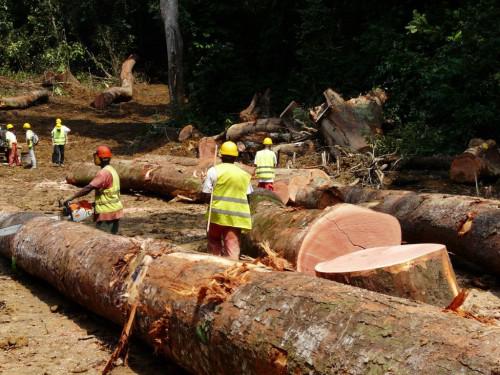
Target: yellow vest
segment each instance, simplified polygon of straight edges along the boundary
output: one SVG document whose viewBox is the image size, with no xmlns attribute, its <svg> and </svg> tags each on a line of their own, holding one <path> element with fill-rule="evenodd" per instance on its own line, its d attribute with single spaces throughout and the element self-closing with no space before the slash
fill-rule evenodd
<svg viewBox="0 0 500 375">
<path fill-rule="evenodd" d="M 52 136 L 53 144 L 56 145 L 65 145 L 66 141 L 66 132 L 62 129 L 64 128 L 54 128 L 52 131 Z"/>
<path fill-rule="evenodd" d="M 95 210 L 97 214 L 104 213 L 108 213 L 115 212 L 121 210 L 123 206 L 120 200 L 120 180 L 118 175 L 115 169 L 111 166 L 107 165 L 104 169 L 110 172 L 112 176 L 113 180 L 112 186 L 110 188 L 102 190 L 95 190 Z"/>
<path fill-rule="evenodd" d="M 269 180 L 274 179 L 275 175 L 275 155 L 273 151 L 266 149 L 257 152 L 255 161 L 256 166 L 256 175 L 259 179 L 264 180 Z"/>
<path fill-rule="evenodd" d="M 247 192 L 251 177 L 248 173 L 231 163 L 223 163 L 215 166 L 217 174 L 217 182 L 213 191 L 211 222 L 221 225 L 235 227 L 245 229 L 252 229 L 250 209 L 247 199 Z"/>
</svg>

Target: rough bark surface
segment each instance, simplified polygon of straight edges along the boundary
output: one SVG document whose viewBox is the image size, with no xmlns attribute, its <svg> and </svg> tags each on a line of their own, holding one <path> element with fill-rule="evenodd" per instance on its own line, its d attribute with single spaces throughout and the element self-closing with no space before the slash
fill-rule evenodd
<svg viewBox="0 0 500 375">
<path fill-rule="evenodd" d="M 91 104 L 94 107 L 98 109 L 104 109 L 113 103 L 130 101 L 133 96 L 133 91 L 134 77 L 132 71 L 137 59 L 136 55 L 130 55 L 122 64 L 120 77 L 121 83 L 121 87 L 110 87 L 101 92 L 94 100 Z"/>
<path fill-rule="evenodd" d="M 253 121 L 235 124 L 228 128 L 226 132 L 226 140 L 237 141 L 246 136 L 254 133 L 261 132 L 265 132 L 269 133 L 273 132 L 277 132 L 285 128 L 280 118 L 264 118 Z"/>
<path fill-rule="evenodd" d="M 417 244 L 374 248 L 358 251 L 318 264 L 315 268 L 317 276 L 343 283 L 367 289 L 390 295 L 411 299 L 446 308 L 458 294 L 459 289 L 451 263 L 445 246 L 437 244 Z"/>
<path fill-rule="evenodd" d="M 409 191 L 389 190 L 375 190 L 367 188 L 353 187 L 344 187 L 340 188 L 345 203 L 360 204 L 367 204 L 374 210 L 390 214 L 399 219 L 403 233 L 403 240 L 409 243 L 419 243 L 424 242 L 444 244 L 450 252 L 476 265 L 480 268 L 500 275 L 500 201 L 483 199 L 465 196 L 417 193 Z"/>
<path fill-rule="evenodd" d="M 0 109 L 5 109 L 26 108 L 38 104 L 46 102 L 49 100 L 49 91 L 44 89 L 32 91 L 26 94 L 14 97 L 4 97 L 0 98 Z"/>
<path fill-rule="evenodd" d="M 469 148 L 453 159 L 450 168 L 450 179 L 459 183 L 467 183 L 472 184 L 484 178 L 498 178 L 500 175 L 500 152 L 494 140 L 472 139 L 469 144 Z"/>
<path fill-rule="evenodd" d="M 192 125 L 187 125 L 182 128 L 180 132 L 179 131 L 178 140 L 179 142 L 183 142 L 189 139 L 197 139 L 202 137 L 203 136 L 201 132 L 195 127 Z"/>
<path fill-rule="evenodd" d="M 253 229 L 242 235 L 243 253 L 252 256 L 261 255 L 261 244 L 267 241 L 271 249 L 290 262 L 299 271 L 314 275 L 314 268 L 316 264 L 358 250 L 380 246 L 399 245 L 401 241 L 401 229 L 396 219 L 389 215 L 381 215 L 371 210 L 347 204 L 341 204 L 322 210 L 312 210 L 280 207 L 275 201 L 268 200 L 266 196 L 255 194 L 252 198 L 252 211 Z"/>
<path fill-rule="evenodd" d="M 307 141 L 291 143 L 281 144 L 272 147 L 272 151 L 283 154 L 290 155 L 296 154 L 297 155 L 302 155 L 311 152 L 315 152 L 315 146 L 313 141 L 307 139 Z"/>
<path fill-rule="evenodd" d="M 380 373 L 415 374 L 446 374 L 471 373 L 496 374 L 500 368 L 500 329 L 443 312 L 434 307 L 376 293 L 296 273 L 267 272 L 256 268 L 245 269 L 237 263 L 208 255 L 182 253 L 155 241 L 139 243 L 132 239 L 110 235 L 82 225 L 43 218 L 35 218 L 28 221 L 7 245 L 0 248 L 0 253 L 8 257 L 15 256 L 19 266 L 31 275 L 44 279 L 68 297 L 119 325 L 125 323 L 128 306 L 123 296 L 144 254 L 151 254 L 155 256 L 139 289 L 136 330 L 146 342 L 156 347 L 158 352 L 195 374 L 325 374 L 342 373 L 357 374 Z M 221 278 L 235 268 L 242 269 L 242 281 L 217 303 L 205 301 L 206 289 L 202 285 Z M 46 236 L 47 231 L 59 236 Z M 102 251 L 102 243 L 106 243 L 106 251 Z"/>
</svg>

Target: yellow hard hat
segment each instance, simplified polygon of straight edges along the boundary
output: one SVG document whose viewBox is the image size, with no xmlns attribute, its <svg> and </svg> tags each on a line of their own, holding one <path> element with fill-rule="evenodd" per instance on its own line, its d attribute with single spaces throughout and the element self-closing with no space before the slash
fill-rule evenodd
<svg viewBox="0 0 500 375">
<path fill-rule="evenodd" d="M 60 123 L 58 124 L 62 123 L 62 120 L 59 118 L 57 118 L 56 121 L 56 123 Z"/>
<path fill-rule="evenodd" d="M 237 157 L 238 155 L 238 150 L 237 146 L 234 142 L 230 141 L 228 141 L 223 143 L 220 149 L 220 155 L 232 156 Z"/>
<path fill-rule="evenodd" d="M 28 123 L 24 123 L 23 128 L 26 129 L 30 129 L 31 127 L 32 126 Z"/>
<path fill-rule="evenodd" d="M 272 145 L 273 143 L 271 138 L 267 137 L 265 139 L 264 137 L 263 144 L 266 145 Z"/>
<path fill-rule="evenodd" d="M 10 124 L 10 123 L 6 125 L 6 129 L 13 129 L 14 128 L 13 124 Z"/>
</svg>

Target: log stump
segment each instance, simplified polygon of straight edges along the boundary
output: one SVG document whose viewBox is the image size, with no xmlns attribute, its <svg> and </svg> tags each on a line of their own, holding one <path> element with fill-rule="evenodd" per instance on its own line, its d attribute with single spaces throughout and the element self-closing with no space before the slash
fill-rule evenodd
<svg viewBox="0 0 500 375">
<path fill-rule="evenodd" d="M 446 307 L 458 293 L 459 289 L 451 263 L 445 246 L 440 244 L 415 244 L 409 245 L 378 247 L 354 252 L 315 265 L 316 276 L 386 294 L 415 300 L 442 307 Z"/>
</svg>

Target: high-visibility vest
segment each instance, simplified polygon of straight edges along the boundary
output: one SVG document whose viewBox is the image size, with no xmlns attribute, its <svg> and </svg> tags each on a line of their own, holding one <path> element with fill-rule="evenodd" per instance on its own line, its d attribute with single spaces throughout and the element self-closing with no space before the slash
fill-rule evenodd
<svg viewBox="0 0 500 375">
<path fill-rule="evenodd" d="M 266 149 L 259 151 L 256 154 L 255 162 L 256 166 L 256 175 L 259 179 L 264 180 L 269 180 L 274 179 L 275 175 L 275 155 L 273 151 Z"/>
<path fill-rule="evenodd" d="M 67 137 L 66 133 L 63 128 L 54 128 L 52 131 L 52 136 L 53 144 L 56 145 L 65 145 L 66 143 Z"/>
<path fill-rule="evenodd" d="M 33 148 L 33 136 L 34 132 L 30 129 L 29 128 L 26 132 L 26 136 L 25 137 L 27 141 L 28 147 L 29 149 Z"/>
<path fill-rule="evenodd" d="M 248 173 L 231 163 L 223 163 L 215 166 L 217 174 L 217 182 L 214 188 L 211 209 L 211 217 L 210 222 L 225 226 L 235 227 L 245 229 L 252 229 L 250 209 L 247 198 L 247 192 L 251 177 Z"/>
<path fill-rule="evenodd" d="M 95 190 L 95 210 L 97 214 L 104 213 L 109 213 L 118 211 L 124 208 L 120 200 L 120 180 L 118 175 L 115 169 L 112 166 L 108 165 L 103 168 L 111 173 L 113 181 L 111 187 L 103 190 Z"/>
</svg>

